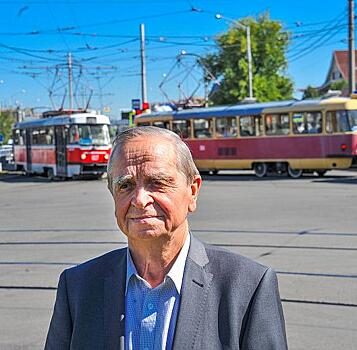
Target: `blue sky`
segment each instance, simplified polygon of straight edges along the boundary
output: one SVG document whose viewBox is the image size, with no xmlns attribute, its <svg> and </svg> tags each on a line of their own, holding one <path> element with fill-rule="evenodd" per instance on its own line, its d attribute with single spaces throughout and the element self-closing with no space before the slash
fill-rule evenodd
<svg viewBox="0 0 357 350">
<path fill-rule="evenodd" d="M 73 89 L 77 95 L 76 103 L 83 105 L 90 90 L 94 90 L 91 104 L 92 108 L 110 107 L 111 115 L 118 115 L 120 109 L 130 107 L 132 98 L 141 98 L 139 25 L 144 22 L 146 31 L 147 74 L 148 98 L 150 102 L 166 100 L 159 87 L 165 76 L 178 77 L 163 85 L 163 89 L 170 99 L 177 99 L 179 95 L 178 82 L 182 80 L 183 68 L 177 68 L 176 57 L 182 50 L 190 53 L 202 55 L 214 51 L 214 36 L 227 30 L 229 22 L 215 19 L 215 13 L 219 13 L 228 18 L 237 19 L 247 16 L 256 16 L 268 10 L 272 19 L 281 21 L 284 27 L 292 32 L 293 39 L 287 54 L 289 64 L 287 73 L 293 80 L 296 91 L 309 85 L 318 86 L 324 82 L 331 59 L 331 52 L 336 49 L 347 49 L 347 0 L 257 1 L 199 0 L 102 0 L 48 0 L 10 1 L 0 0 L 0 100 L 2 107 L 18 104 L 24 107 L 52 107 L 48 95 L 51 90 L 54 106 L 60 106 L 66 83 L 65 65 L 67 53 L 72 52 L 75 68 L 73 72 L 75 79 Z M 194 78 L 185 80 L 182 88 L 187 94 L 195 89 Z M 195 62 L 188 57 L 183 62 L 186 67 L 192 66 Z M 201 73 L 195 68 L 196 80 Z M 203 95 L 201 86 L 197 93 Z"/>
</svg>

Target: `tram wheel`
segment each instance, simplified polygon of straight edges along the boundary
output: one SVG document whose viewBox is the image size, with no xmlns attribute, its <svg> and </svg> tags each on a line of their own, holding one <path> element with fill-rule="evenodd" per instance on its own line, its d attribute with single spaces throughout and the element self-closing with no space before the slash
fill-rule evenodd
<svg viewBox="0 0 357 350">
<path fill-rule="evenodd" d="M 295 169 L 291 168 L 290 164 L 288 167 L 288 175 L 289 177 L 297 179 L 298 178 L 302 176 L 303 172 L 303 170 L 301 169 Z"/>
<path fill-rule="evenodd" d="M 258 178 L 261 178 L 266 176 L 267 175 L 268 167 L 266 163 L 255 163 L 253 167 L 255 174 Z"/>
<path fill-rule="evenodd" d="M 326 174 L 327 170 L 317 170 L 316 172 L 318 176 L 318 177 L 322 177 Z"/>
<path fill-rule="evenodd" d="M 52 168 L 48 168 L 46 172 L 47 178 L 52 181 L 53 179 L 54 181 L 54 173 Z"/>
</svg>

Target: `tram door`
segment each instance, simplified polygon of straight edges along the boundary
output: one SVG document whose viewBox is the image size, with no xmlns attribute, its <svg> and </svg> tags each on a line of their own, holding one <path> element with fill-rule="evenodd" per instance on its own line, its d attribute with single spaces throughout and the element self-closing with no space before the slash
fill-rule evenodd
<svg viewBox="0 0 357 350">
<path fill-rule="evenodd" d="M 31 172 L 32 170 L 32 156 L 31 152 L 32 138 L 32 130 L 30 129 L 26 129 L 26 166 L 25 171 L 27 172 Z"/>
<path fill-rule="evenodd" d="M 67 176 L 67 167 L 66 146 L 66 130 L 64 126 L 56 126 L 55 129 L 55 135 L 56 157 L 56 164 L 57 176 L 63 176 L 63 177 Z"/>
</svg>

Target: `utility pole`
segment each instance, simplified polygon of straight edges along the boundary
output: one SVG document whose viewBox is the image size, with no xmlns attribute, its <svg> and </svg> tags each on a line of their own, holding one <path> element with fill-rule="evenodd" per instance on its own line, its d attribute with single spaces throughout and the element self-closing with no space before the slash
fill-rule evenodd
<svg viewBox="0 0 357 350">
<path fill-rule="evenodd" d="M 72 57 L 71 53 L 68 53 L 67 62 L 68 60 L 68 75 L 69 93 L 69 110 L 72 110 L 73 104 L 72 100 L 73 96 L 72 87 Z"/>
<path fill-rule="evenodd" d="M 253 80 L 252 73 L 252 59 L 251 48 L 251 44 L 250 37 L 251 39 L 250 30 L 250 26 L 248 25 L 246 26 L 247 44 L 247 53 L 248 67 L 248 71 L 249 91 L 249 99 L 252 100 L 254 99 L 253 94 L 253 83 L 252 78 Z"/>
<path fill-rule="evenodd" d="M 354 0 L 348 0 L 349 4 L 349 25 L 348 32 L 349 54 L 349 92 L 351 95 L 355 89 L 355 53 L 354 32 Z"/>
<path fill-rule="evenodd" d="M 146 72 L 145 53 L 145 29 L 144 24 L 140 24 L 140 39 L 141 47 L 140 45 L 141 51 L 141 76 L 142 100 L 142 104 L 146 103 L 147 101 L 147 96 L 146 77 Z"/>
</svg>

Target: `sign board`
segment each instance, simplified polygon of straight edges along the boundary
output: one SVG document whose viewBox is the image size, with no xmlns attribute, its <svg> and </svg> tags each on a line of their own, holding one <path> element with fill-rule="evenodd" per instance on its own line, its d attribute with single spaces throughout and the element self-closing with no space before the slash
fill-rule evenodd
<svg viewBox="0 0 357 350">
<path fill-rule="evenodd" d="M 4 137 L 1 133 L 0 136 L 0 143 L 3 143 Z"/>
<path fill-rule="evenodd" d="M 132 109 L 138 110 L 141 109 L 141 100 L 139 99 L 132 99 Z"/>
</svg>

